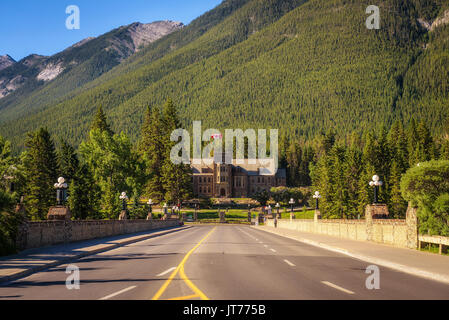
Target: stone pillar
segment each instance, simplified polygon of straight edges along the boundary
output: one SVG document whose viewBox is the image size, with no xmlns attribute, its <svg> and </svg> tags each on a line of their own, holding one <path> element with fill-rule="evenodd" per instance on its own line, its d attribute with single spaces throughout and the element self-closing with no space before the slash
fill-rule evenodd
<svg viewBox="0 0 449 320">
<path fill-rule="evenodd" d="M 55 206 L 50 208 L 47 216 L 47 220 L 53 221 L 57 220 L 62 221 L 64 221 L 63 234 L 64 243 L 68 243 L 71 242 L 72 234 L 72 229 L 71 212 L 69 208 L 65 206 Z"/>
<path fill-rule="evenodd" d="M 321 219 L 321 215 L 320 210 L 316 209 L 314 213 L 314 222 L 317 223 L 319 219 L 320 220 Z"/>
<path fill-rule="evenodd" d="M 225 213 L 225 212 L 220 210 L 219 213 L 219 215 L 220 223 L 224 223 L 226 222 Z"/>
<path fill-rule="evenodd" d="M 419 248 L 418 247 L 418 225 L 417 208 L 411 207 L 413 206 L 409 203 L 406 213 L 406 217 L 407 237 L 407 247 L 413 249 Z"/>
<path fill-rule="evenodd" d="M 367 237 L 366 241 L 373 241 L 373 219 L 376 219 L 387 218 L 389 214 L 388 208 L 386 204 L 373 204 L 371 205 L 367 205 L 365 211 L 366 231 Z"/>
<path fill-rule="evenodd" d="M 71 212 L 69 208 L 65 206 L 53 206 L 55 207 L 50 207 L 47 217 L 47 220 L 71 220 Z"/>
<path fill-rule="evenodd" d="M 128 218 L 127 210 L 122 210 L 119 216 L 119 220 L 127 220 Z"/>
</svg>

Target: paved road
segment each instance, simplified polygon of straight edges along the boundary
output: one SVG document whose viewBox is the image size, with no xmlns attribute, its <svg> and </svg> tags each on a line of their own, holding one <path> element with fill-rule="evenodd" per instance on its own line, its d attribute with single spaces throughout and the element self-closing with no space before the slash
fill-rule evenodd
<svg viewBox="0 0 449 320">
<path fill-rule="evenodd" d="M 143 241 L 91 256 L 72 262 L 80 268 L 81 284 L 80 290 L 68 290 L 65 284 L 67 276 L 65 265 L 43 271 L 0 287 L 0 299 L 37 299 L 66 300 L 129 299 L 138 300 L 161 299 L 236 299 L 240 300 L 279 299 L 449 299 L 449 285 L 428 280 L 380 267 L 380 290 L 368 290 L 364 284 L 369 275 L 365 273 L 368 263 L 249 227 L 232 225 L 227 226 L 197 226 L 181 231 Z"/>
</svg>

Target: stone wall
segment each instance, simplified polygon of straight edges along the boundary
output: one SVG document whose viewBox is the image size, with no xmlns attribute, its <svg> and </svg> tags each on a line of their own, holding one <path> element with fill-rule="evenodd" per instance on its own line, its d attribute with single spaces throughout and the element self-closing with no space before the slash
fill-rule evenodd
<svg viewBox="0 0 449 320">
<path fill-rule="evenodd" d="M 277 228 L 282 228 L 304 232 L 308 232 L 333 236 L 354 240 L 369 241 L 391 245 L 398 247 L 409 248 L 417 248 L 417 225 L 416 210 L 408 209 L 406 219 L 373 219 L 369 214 L 365 219 L 355 220 L 333 219 L 314 219 L 316 220 L 308 219 L 307 220 L 297 219 L 292 220 L 286 219 L 278 220 Z M 268 226 L 274 226 L 274 220 L 268 220 Z"/>
<path fill-rule="evenodd" d="M 55 221 L 27 222 L 19 228 L 19 235 L 17 241 L 17 247 L 21 250 L 79 241 L 118 235 L 129 234 L 156 229 L 176 226 L 180 225 L 180 220 L 111 220 L 69 221 Z"/>
</svg>

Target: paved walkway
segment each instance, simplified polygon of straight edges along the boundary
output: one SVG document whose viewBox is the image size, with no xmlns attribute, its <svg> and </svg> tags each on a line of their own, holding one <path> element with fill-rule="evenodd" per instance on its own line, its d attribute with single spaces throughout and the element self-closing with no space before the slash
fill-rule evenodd
<svg viewBox="0 0 449 320">
<path fill-rule="evenodd" d="M 319 247 L 344 254 L 370 263 L 379 265 L 418 276 L 446 283 L 449 283 L 449 256 L 445 256 L 411 249 L 398 248 L 382 244 L 364 241 L 359 241 L 346 239 L 325 235 L 271 227 L 269 226 L 255 226 L 255 228 L 293 239 Z"/>
<path fill-rule="evenodd" d="M 134 234 L 122 235 L 61 245 L 26 250 L 16 255 L 9 256 L 0 258 L 0 283 L 15 280 L 29 275 L 33 273 L 83 257 L 113 249 L 122 246 L 151 238 L 185 229 L 191 227 L 171 227 L 162 229 L 147 231 Z"/>
</svg>

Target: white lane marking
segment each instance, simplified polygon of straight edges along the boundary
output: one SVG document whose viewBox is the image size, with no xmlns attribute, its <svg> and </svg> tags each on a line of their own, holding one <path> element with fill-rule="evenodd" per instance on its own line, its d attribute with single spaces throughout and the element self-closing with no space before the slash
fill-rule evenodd
<svg viewBox="0 0 449 320">
<path fill-rule="evenodd" d="M 322 281 L 322 283 L 335 289 L 339 290 L 348 294 L 353 294 L 355 293 L 351 291 L 334 284 L 327 281 Z"/>
<path fill-rule="evenodd" d="M 270 250 L 273 252 L 278 252 L 276 250 L 271 248 Z"/>
<path fill-rule="evenodd" d="M 285 262 L 289 265 L 293 267 L 296 265 L 294 264 L 288 260 L 284 259 L 284 263 Z"/>
<path fill-rule="evenodd" d="M 157 275 L 158 277 L 163 276 L 167 274 L 176 269 L 176 267 L 171 267 L 173 268 L 170 268 L 167 270 Z"/>
<path fill-rule="evenodd" d="M 131 290 L 135 288 L 136 288 L 136 286 L 133 286 L 126 288 L 122 290 L 107 296 L 100 299 L 98 300 L 107 300 L 121 294 Z"/>
</svg>

